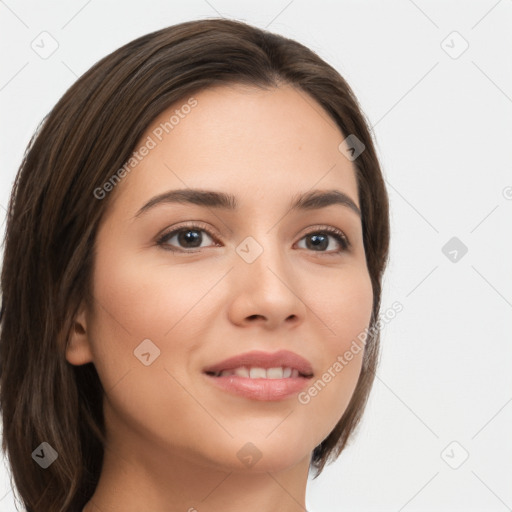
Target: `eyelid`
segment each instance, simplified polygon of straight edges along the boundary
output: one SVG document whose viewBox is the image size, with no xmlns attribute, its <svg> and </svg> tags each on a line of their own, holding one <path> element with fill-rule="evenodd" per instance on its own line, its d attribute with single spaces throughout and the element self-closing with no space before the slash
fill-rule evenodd
<svg viewBox="0 0 512 512">
<path fill-rule="evenodd" d="M 166 247 L 165 240 L 187 228 L 191 230 L 204 231 L 210 238 L 222 241 L 222 236 L 215 230 L 205 223 L 198 221 L 189 221 L 165 230 L 161 235 L 157 236 L 156 244 L 163 248 L 172 252 L 186 254 L 200 252 L 202 248 L 197 248 L 194 250 L 189 250 L 178 248 L 172 248 Z M 334 237 L 341 246 L 341 250 L 335 251 L 309 251 L 327 255 L 338 255 L 351 249 L 352 245 L 349 239 L 342 230 L 333 226 L 325 225 L 315 225 L 306 227 L 303 232 L 298 241 L 301 241 L 305 237 L 312 234 L 322 233 L 326 233 Z"/>
</svg>

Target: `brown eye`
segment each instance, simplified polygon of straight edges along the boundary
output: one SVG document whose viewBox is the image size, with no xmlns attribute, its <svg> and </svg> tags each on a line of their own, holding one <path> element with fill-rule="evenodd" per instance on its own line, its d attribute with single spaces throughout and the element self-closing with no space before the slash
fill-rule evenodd
<svg viewBox="0 0 512 512">
<path fill-rule="evenodd" d="M 311 231 L 302 238 L 306 240 L 306 249 L 309 249 L 315 252 L 334 254 L 338 254 L 348 249 L 350 245 L 348 240 L 344 233 L 335 228 L 330 227 L 326 227 L 315 231 Z M 330 243 L 329 238 L 335 239 L 341 249 L 327 250 Z"/>
<path fill-rule="evenodd" d="M 208 246 L 206 245 L 202 245 L 206 238 L 214 239 L 214 238 L 210 231 L 202 226 L 194 225 L 182 227 L 168 231 L 159 237 L 157 241 L 158 245 L 167 250 L 179 252 L 199 252 L 197 251 L 187 251 L 187 249 L 201 249 Z M 169 243 L 174 239 L 175 239 L 173 243 Z"/>
</svg>

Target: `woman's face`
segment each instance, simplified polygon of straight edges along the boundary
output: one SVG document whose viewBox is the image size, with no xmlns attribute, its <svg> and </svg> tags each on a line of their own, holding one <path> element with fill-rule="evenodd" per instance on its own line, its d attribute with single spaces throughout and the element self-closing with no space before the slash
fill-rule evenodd
<svg viewBox="0 0 512 512">
<path fill-rule="evenodd" d="M 115 199 L 104 218 L 97 235 L 93 284 L 93 308 L 78 318 L 87 332 L 66 356 L 73 365 L 93 361 L 106 393 L 105 411 L 109 441 L 127 457 L 176 456 L 205 465 L 245 471 L 255 462 L 253 471 L 275 471 L 310 459 L 311 451 L 330 433 L 346 409 L 360 374 L 363 352 L 352 350 L 353 342 L 369 324 L 372 307 L 372 290 L 363 247 L 361 219 L 356 210 L 342 202 L 290 207 L 301 195 L 338 190 L 359 207 L 354 165 L 337 149 L 344 137 L 314 99 L 288 86 L 267 90 L 238 86 L 221 86 L 201 92 L 163 112 L 140 140 L 136 166 L 114 188 Z M 293 378 L 272 369 L 265 376 L 258 367 L 299 367 L 293 359 L 262 360 L 246 358 L 234 363 L 239 369 L 236 376 L 212 376 L 206 371 L 229 358 L 258 350 L 271 355 L 285 349 L 307 360 L 314 376 Z M 228 207 L 210 195 L 198 200 L 166 201 L 164 194 L 179 190 L 190 194 L 194 189 L 232 196 L 237 208 Z M 341 231 L 349 242 L 348 246 L 327 228 Z M 344 355 L 351 350 L 351 361 Z"/>
</svg>

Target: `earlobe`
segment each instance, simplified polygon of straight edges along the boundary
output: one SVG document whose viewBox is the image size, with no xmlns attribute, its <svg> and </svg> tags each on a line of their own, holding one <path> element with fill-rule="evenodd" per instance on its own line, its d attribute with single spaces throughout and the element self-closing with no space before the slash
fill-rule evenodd
<svg viewBox="0 0 512 512">
<path fill-rule="evenodd" d="M 90 346 L 85 310 L 83 309 L 75 318 L 68 338 L 68 342 L 66 348 L 66 359 L 71 364 L 79 366 L 93 361 L 93 358 Z"/>
</svg>

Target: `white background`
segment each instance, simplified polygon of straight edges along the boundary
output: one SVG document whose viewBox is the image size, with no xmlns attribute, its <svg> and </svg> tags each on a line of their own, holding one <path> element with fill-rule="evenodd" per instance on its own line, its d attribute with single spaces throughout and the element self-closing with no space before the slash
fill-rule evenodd
<svg viewBox="0 0 512 512">
<path fill-rule="evenodd" d="M 504 511 L 512 508 L 512 376 L 511 367 L 512 253 L 512 175 L 511 171 L 512 111 L 512 4 L 511 0 L 451 1 L 261 1 L 239 2 L 222 0 L 118 2 L 94 0 L 38 2 L 6 0 L 0 2 L 0 36 L 2 47 L 0 71 L 0 212 L 3 232 L 10 187 L 32 132 L 68 87 L 97 60 L 136 37 L 169 25 L 200 18 L 221 16 L 239 19 L 295 39 L 308 46 L 340 71 L 355 91 L 374 130 L 390 196 L 392 229 L 391 263 L 385 278 L 383 310 L 398 299 L 405 309 L 383 329 L 381 365 L 362 426 L 352 445 L 317 480 L 309 482 L 307 498 L 312 510 L 325 512 Z M 59 43 L 56 52 L 43 60 L 30 46 L 44 30 Z M 15 511 L 7 470 L 0 465 L 0 511 Z M 454 235 L 468 248 L 468 253 L 452 262 L 441 249 Z M 467 451 L 470 457 L 457 469 L 452 469 L 462 461 Z"/>
</svg>

